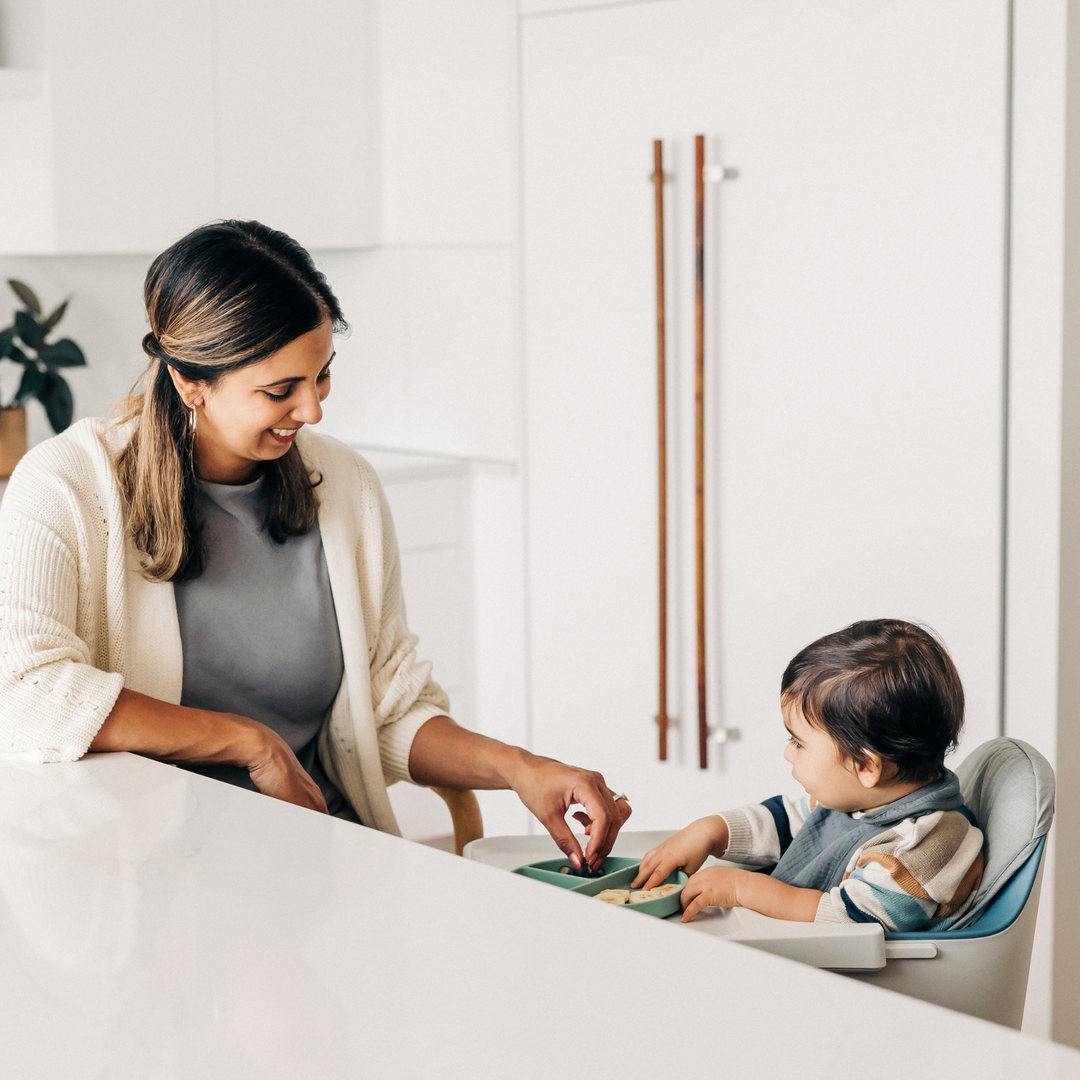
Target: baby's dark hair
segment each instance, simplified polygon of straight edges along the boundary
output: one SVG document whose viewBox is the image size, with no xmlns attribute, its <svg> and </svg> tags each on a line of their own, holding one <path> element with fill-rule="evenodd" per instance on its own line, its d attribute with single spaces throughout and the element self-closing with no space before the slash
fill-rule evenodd
<svg viewBox="0 0 1080 1080">
<path fill-rule="evenodd" d="M 881 619 L 858 622 L 811 643 L 792 659 L 782 677 L 781 698 L 782 706 L 797 706 L 807 721 L 832 736 L 842 754 L 865 766 L 868 751 L 896 765 L 898 781 L 934 781 L 944 772 L 944 756 L 956 746 L 964 718 L 964 694 L 959 675 L 943 644 L 922 627 L 901 620 Z"/>
</svg>

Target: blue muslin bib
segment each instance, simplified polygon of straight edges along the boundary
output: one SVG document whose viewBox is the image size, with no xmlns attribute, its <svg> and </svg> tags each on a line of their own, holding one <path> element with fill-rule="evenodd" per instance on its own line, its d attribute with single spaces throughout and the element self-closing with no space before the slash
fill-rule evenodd
<svg viewBox="0 0 1080 1080">
<path fill-rule="evenodd" d="M 959 810 L 964 807 L 958 777 L 947 769 L 942 778 L 884 806 L 858 817 L 819 806 L 811 813 L 774 868 L 770 875 L 793 886 L 826 892 L 840 884 L 851 857 L 859 847 L 904 819 L 922 816 L 936 811 Z"/>
</svg>

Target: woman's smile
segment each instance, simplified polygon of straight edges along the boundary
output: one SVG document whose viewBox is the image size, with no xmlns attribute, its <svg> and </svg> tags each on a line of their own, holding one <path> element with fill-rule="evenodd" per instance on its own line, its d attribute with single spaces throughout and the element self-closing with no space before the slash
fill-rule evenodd
<svg viewBox="0 0 1080 1080">
<path fill-rule="evenodd" d="M 274 428 L 269 431 L 274 439 L 281 443 L 286 444 L 290 443 L 294 440 L 300 427 L 292 428 Z"/>
</svg>

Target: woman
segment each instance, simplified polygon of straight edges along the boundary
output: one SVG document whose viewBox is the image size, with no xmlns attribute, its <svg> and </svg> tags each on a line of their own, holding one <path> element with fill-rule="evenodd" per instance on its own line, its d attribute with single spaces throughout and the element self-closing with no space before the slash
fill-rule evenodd
<svg viewBox="0 0 1080 1080">
<path fill-rule="evenodd" d="M 151 330 L 143 342 L 150 364 L 122 422 L 86 419 L 28 453 L 11 478 L 0 513 L 0 753 L 30 753 L 44 761 L 71 761 L 91 751 L 133 751 L 250 787 L 280 799 L 397 833 L 386 784 L 398 780 L 460 788 L 513 788 L 576 866 L 582 854 L 563 817 L 573 803 L 591 834 L 585 858 L 594 865 L 609 851 L 630 807 L 593 774 L 463 730 L 447 716 L 448 699 L 413 652 L 417 640 L 406 627 L 397 545 L 387 504 L 372 468 L 346 445 L 311 433 L 329 389 L 334 332 L 347 327 L 337 300 L 305 250 L 288 237 L 256 222 L 229 221 L 198 228 L 159 256 L 148 271 L 144 294 Z"/>
</svg>

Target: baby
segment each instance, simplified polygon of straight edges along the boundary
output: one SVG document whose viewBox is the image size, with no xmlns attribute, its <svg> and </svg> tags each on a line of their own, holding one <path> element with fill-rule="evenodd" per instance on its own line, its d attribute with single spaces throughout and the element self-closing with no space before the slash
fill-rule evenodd
<svg viewBox="0 0 1080 1080">
<path fill-rule="evenodd" d="M 781 796 L 696 821 L 647 853 L 632 887 L 653 887 L 680 866 L 692 875 L 682 893 L 685 923 L 706 906 L 745 907 L 782 920 L 830 922 L 878 922 L 889 932 L 947 928 L 963 915 L 977 891 L 983 868 L 983 836 L 963 804 L 958 779 L 944 765 L 945 754 L 955 746 L 963 722 L 964 696 L 959 676 L 945 648 L 922 628 L 896 619 L 859 622 L 810 644 L 789 663 L 781 682 L 781 708 L 789 739 L 784 755 L 807 795 L 796 802 Z M 772 868 L 770 873 L 720 866 L 699 869 L 709 855 L 755 867 Z"/>
</svg>

